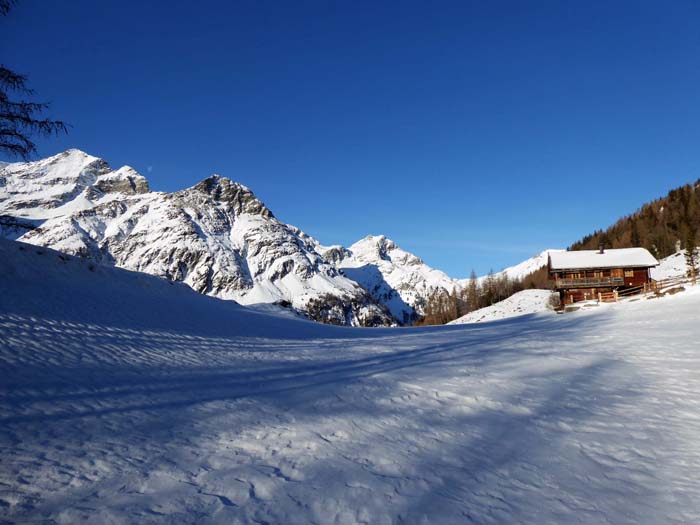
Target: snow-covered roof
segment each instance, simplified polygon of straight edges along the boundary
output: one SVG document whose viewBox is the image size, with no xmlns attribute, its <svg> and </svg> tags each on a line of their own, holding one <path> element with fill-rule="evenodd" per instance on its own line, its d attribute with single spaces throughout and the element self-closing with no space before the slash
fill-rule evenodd
<svg viewBox="0 0 700 525">
<path fill-rule="evenodd" d="M 651 267 L 659 265 L 658 261 L 645 248 L 624 248 L 622 249 L 607 249 L 602 253 L 597 250 L 589 250 L 554 252 L 550 252 L 550 268 L 554 270 L 577 269 L 608 268 Z"/>
</svg>

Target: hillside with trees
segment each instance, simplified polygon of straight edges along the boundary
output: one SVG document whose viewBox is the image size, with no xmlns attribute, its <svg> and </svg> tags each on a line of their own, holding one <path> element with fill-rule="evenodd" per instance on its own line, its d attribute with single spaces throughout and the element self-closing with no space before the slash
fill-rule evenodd
<svg viewBox="0 0 700 525">
<path fill-rule="evenodd" d="M 658 259 L 666 257 L 676 252 L 679 246 L 685 248 L 688 243 L 693 244 L 700 226 L 700 179 L 695 182 L 673 189 L 665 196 L 644 205 L 633 213 L 620 219 L 616 223 L 604 230 L 598 230 L 586 236 L 570 246 L 570 250 L 596 249 L 602 243 L 608 248 L 645 247 Z"/>
<path fill-rule="evenodd" d="M 602 244 L 607 248 L 645 247 L 659 260 L 689 246 L 696 246 L 700 236 L 700 180 L 671 190 L 666 196 L 645 204 L 632 214 L 623 217 L 605 230 L 597 230 L 571 245 L 568 250 L 579 250 L 596 249 Z M 551 288 L 545 266 L 520 280 L 512 280 L 502 274 L 494 275 L 492 271 L 485 279 L 478 281 L 473 272 L 469 284 L 466 288 L 449 293 L 442 290 L 436 292 L 429 298 L 423 317 L 414 324 L 421 325 L 445 324 L 468 313 L 503 300 L 524 289 L 537 288 Z M 689 252 L 694 267 L 700 257 L 695 250 Z"/>
<path fill-rule="evenodd" d="M 414 325 L 429 325 L 444 324 L 449 322 L 478 309 L 497 303 L 524 289 L 547 289 L 552 286 L 548 281 L 547 268 L 543 267 L 521 279 L 510 279 L 506 273 L 495 274 L 491 271 L 486 278 L 479 280 L 473 270 L 466 288 L 453 290 L 449 293 L 442 289 L 437 291 L 430 296 L 424 310 L 424 314 Z"/>
</svg>

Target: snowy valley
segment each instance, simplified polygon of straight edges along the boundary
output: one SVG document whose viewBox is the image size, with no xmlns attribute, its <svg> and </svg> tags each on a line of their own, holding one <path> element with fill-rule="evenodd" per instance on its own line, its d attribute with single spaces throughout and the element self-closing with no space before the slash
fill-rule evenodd
<svg viewBox="0 0 700 525">
<path fill-rule="evenodd" d="M 700 219 L 698 58 L 700 3 L 540 2 L 125 2 L 0 0 L 0 29 L 4 55 L 0 68 L 0 525 L 700 525 Z"/>
<path fill-rule="evenodd" d="M 607 305 L 562 315 L 539 313 L 488 323 L 406 330 L 335 327 L 266 313 L 195 293 L 183 284 L 107 266 L 32 245 L 4 240 L 0 241 L 0 420 L 0 511 L 4 520 L 15 522 L 98 523 L 511 523 L 515 522 L 622 523 L 697 522 L 700 518 L 700 495 L 696 481 L 700 458 L 696 437 L 700 431 L 697 342 L 700 328 L 700 286 L 673 296 Z"/>
<path fill-rule="evenodd" d="M 348 247 L 323 245 L 294 226 L 283 224 L 247 187 L 216 175 L 177 193 L 152 192 L 144 178 L 127 166 L 114 171 L 103 161 L 73 149 L 48 160 L 5 165 L 0 172 L 0 325 L 0 521 L 23 523 L 486 523 L 683 523 L 700 521 L 700 494 L 695 478 L 700 465 L 697 369 L 700 365 L 700 286 L 675 286 L 669 292 L 632 297 L 613 304 L 585 304 L 564 315 L 553 312 L 549 290 L 524 289 L 502 301 L 471 312 L 446 326 L 402 329 L 385 326 L 411 323 L 435 291 L 461 290 L 473 283 L 448 277 L 381 235 L 369 236 Z M 546 265 L 549 250 L 491 277 L 519 279 Z M 677 252 L 652 271 L 656 279 L 676 278 L 685 272 L 683 252 Z"/>
</svg>

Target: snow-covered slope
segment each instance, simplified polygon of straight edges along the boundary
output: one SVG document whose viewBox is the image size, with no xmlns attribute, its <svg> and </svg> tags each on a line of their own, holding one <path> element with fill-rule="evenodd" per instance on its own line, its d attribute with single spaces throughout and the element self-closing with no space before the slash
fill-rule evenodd
<svg viewBox="0 0 700 525">
<path fill-rule="evenodd" d="M 486 307 L 471 312 L 449 323 L 451 325 L 485 322 L 503 319 L 528 314 L 553 311 L 550 302 L 552 296 L 552 292 L 548 290 L 531 289 L 518 292 L 502 301 Z"/>
<path fill-rule="evenodd" d="M 391 316 L 356 283 L 344 277 L 331 265 L 326 263 L 298 230 L 281 223 L 247 187 L 218 176 L 212 176 L 191 188 L 171 194 L 149 191 L 145 180 L 128 166 L 112 172 L 106 163 L 76 149 L 35 163 L 14 163 L 0 171 L 3 183 L 0 194 L 0 215 L 6 216 L 5 234 L 19 230 L 7 217 L 33 220 L 35 228 L 19 237 L 23 241 L 94 259 L 101 262 L 185 282 L 198 292 L 247 304 L 285 302 L 319 320 L 332 323 L 371 326 L 392 324 Z"/>
<path fill-rule="evenodd" d="M 340 246 L 320 247 L 319 251 L 325 259 L 342 269 L 343 274 L 362 285 L 378 301 L 386 305 L 395 317 L 404 324 L 410 324 L 417 314 L 421 314 L 429 296 L 437 290 L 451 291 L 456 285 L 456 281 L 440 271 L 429 267 L 418 257 L 399 248 L 394 242 L 382 235 L 376 236 L 370 235 L 347 248 Z"/>
<path fill-rule="evenodd" d="M 682 277 L 686 275 L 688 270 L 685 257 L 685 250 L 681 250 L 659 261 L 659 265 L 651 269 L 651 277 L 656 280 L 660 280 L 678 277 Z"/>
<path fill-rule="evenodd" d="M 481 523 L 697 523 L 700 519 L 700 445 L 700 390 L 698 386 L 700 322 L 700 286 L 673 296 L 608 305 L 558 316 L 538 314 L 486 324 L 415 329 L 364 330 L 327 326 L 269 315 L 198 294 L 183 285 L 58 254 L 51 250 L 1 241 L 0 254 L 0 520 L 15 523 Z"/>
</svg>

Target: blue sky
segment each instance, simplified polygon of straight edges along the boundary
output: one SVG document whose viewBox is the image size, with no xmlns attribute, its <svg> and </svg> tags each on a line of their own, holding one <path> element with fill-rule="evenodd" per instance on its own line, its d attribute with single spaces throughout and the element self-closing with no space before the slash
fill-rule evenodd
<svg viewBox="0 0 700 525">
<path fill-rule="evenodd" d="M 700 177 L 700 3 L 695 1 L 537 2 L 211 2 L 51 1 L 23 0 L 0 23 L 0 46 L 4 65 L 27 74 L 39 98 L 53 102 L 51 114 L 72 124 L 70 135 L 38 141 L 41 157 L 75 147 L 106 159 L 114 167 L 129 163 L 148 178 L 153 189 L 171 191 L 187 187 L 216 172 L 250 186 L 281 220 L 294 224 L 325 243 L 349 244 L 369 233 L 383 233 L 430 264 L 457 277 L 501 269 L 548 247 L 563 247 L 675 187 Z"/>
</svg>

